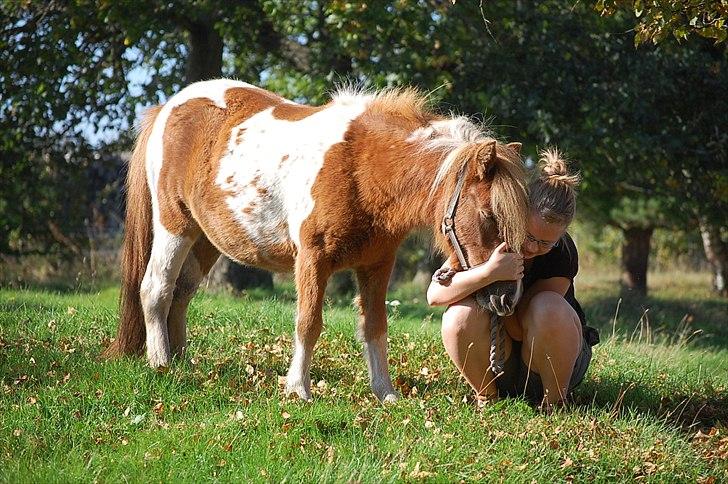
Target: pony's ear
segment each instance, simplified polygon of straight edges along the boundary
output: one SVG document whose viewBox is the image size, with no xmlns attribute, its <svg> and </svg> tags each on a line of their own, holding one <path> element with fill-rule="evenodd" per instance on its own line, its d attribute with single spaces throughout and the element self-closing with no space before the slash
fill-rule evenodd
<svg viewBox="0 0 728 484">
<path fill-rule="evenodd" d="M 477 174 L 480 179 L 484 179 L 490 170 L 492 170 L 495 166 L 497 157 L 496 148 L 496 140 L 490 140 L 478 144 L 476 154 L 476 159 L 477 161 L 476 166 Z"/>
<path fill-rule="evenodd" d="M 520 158 L 521 154 L 522 143 L 516 142 L 512 142 L 505 145 L 512 150 L 513 150 Z"/>
</svg>

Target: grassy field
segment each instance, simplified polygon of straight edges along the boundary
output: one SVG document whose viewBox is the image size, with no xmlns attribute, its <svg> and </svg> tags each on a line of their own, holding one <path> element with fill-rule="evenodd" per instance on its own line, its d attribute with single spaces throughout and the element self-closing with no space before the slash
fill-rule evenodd
<svg viewBox="0 0 728 484">
<path fill-rule="evenodd" d="M 577 290 L 592 324 L 601 329 L 602 339 L 584 384 L 576 390 L 576 407 L 547 416 L 519 400 L 504 400 L 480 411 L 468 400 L 469 392 L 447 358 L 439 338 L 439 311 L 423 305 L 421 289 L 408 288 L 389 295 L 402 304 L 390 306 L 390 366 L 403 399 L 395 405 L 381 406 L 370 392 L 361 348 L 354 338 L 354 311 L 347 301 L 328 300 L 324 329 L 313 363 L 314 402 L 308 403 L 284 399 L 279 378 L 285 374 L 290 353 L 294 295 L 289 286 L 272 294 L 252 294 L 239 298 L 201 294 L 193 301 L 190 316 L 191 342 L 187 356 L 165 373 L 152 372 L 140 358 L 106 362 L 97 357 L 115 330 L 116 287 L 94 292 L 58 292 L 0 289 L 0 482 L 138 481 L 397 481 L 401 480 L 545 482 L 568 481 L 728 482 L 728 303 L 709 295 L 707 275 L 673 274 L 652 276 L 652 297 L 644 300 L 619 295 L 610 273 L 581 276 Z"/>
</svg>

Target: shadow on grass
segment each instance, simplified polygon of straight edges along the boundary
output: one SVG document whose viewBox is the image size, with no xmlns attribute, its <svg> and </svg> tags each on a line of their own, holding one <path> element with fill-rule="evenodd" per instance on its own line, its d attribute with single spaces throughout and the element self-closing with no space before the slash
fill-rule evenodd
<svg viewBox="0 0 728 484">
<path fill-rule="evenodd" d="M 605 338 L 611 335 L 616 314 L 616 332 L 629 336 L 636 332 L 650 330 L 654 336 L 665 338 L 672 343 L 683 343 L 687 337 L 693 346 L 709 348 L 728 348 L 728 301 L 717 297 L 708 299 L 694 300 L 677 298 L 641 297 L 627 293 L 619 297 L 602 297 L 590 300 L 583 304 L 589 325 L 597 327 Z"/>
<path fill-rule="evenodd" d="M 599 381 L 587 380 L 574 390 L 574 399 L 577 406 L 600 408 L 609 411 L 616 416 L 631 411 L 652 416 L 669 424 L 677 426 L 689 431 L 695 427 L 702 428 L 715 426 L 720 422 L 728 422 L 728 392 L 724 389 L 707 388 L 703 394 L 694 393 L 688 394 L 679 391 L 668 394 L 662 394 L 654 388 L 640 383 L 602 379 Z"/>
<path fill-rule="evenodd" d="M 23 298 L 15 298 L 11 300 L 5 299 L 0 301 L 0 314 L 4 313 L 9 315 L 16 314 L 16 315 L 22 312 L 31 312 L 34 314 L 37 312 L 60 311 L 66 310 L 67 306 L 60 302 L 57 303 L 22 297 Z M 22 322 L 26 323 L 26 324 L 31 322 L 30 316 L 26 316 Z"/>
</svg>

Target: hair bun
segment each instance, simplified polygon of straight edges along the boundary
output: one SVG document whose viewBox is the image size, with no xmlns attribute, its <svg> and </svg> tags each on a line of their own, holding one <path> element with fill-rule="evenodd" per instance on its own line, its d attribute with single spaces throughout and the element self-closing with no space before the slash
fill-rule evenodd
<svg viewBox="0 0 728 484">
<path fill-rule="evenodd" d="M 562 184 L 574 189 L 579 183 L 581 178 L 579 174 L 570 174 L 568 170 L 568 162 L 559 151 L 556 147 L 551 147 L 541 151 L 540 154 L 539 164 L 541 169 L 541 179 L 548 184 L 555 185 Z"/>
</svg>

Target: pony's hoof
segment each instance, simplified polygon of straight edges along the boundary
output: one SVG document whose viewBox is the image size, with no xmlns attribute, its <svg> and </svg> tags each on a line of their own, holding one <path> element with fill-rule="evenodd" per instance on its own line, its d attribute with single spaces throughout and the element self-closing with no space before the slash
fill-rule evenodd
<svg viewBox="0 0 728 484">
<path fill-rule="evenodd" d="M 166 368 L 169 368 L 171 363 L 171 357 L 159 356 L 148 356 L 148 363 L 151 368 L 157 370 L 162 371 Z"/>
<path fill-rule="evenodd" d="M 399 399 L 399 397 L 397 393 L 389 393 L 382 399 L 382 403 L 385 404 L 392 404 L 396 403 Z"/>
<path fill-rule="evenodd" d="M 286 385 L 285 392 L 286 397 L 290 398 L 295 394 L 300 399 L 308 402 L 312 401 L 311 392 L 302 384 L 294 384 L 292 385 Z"/>
</svg>

